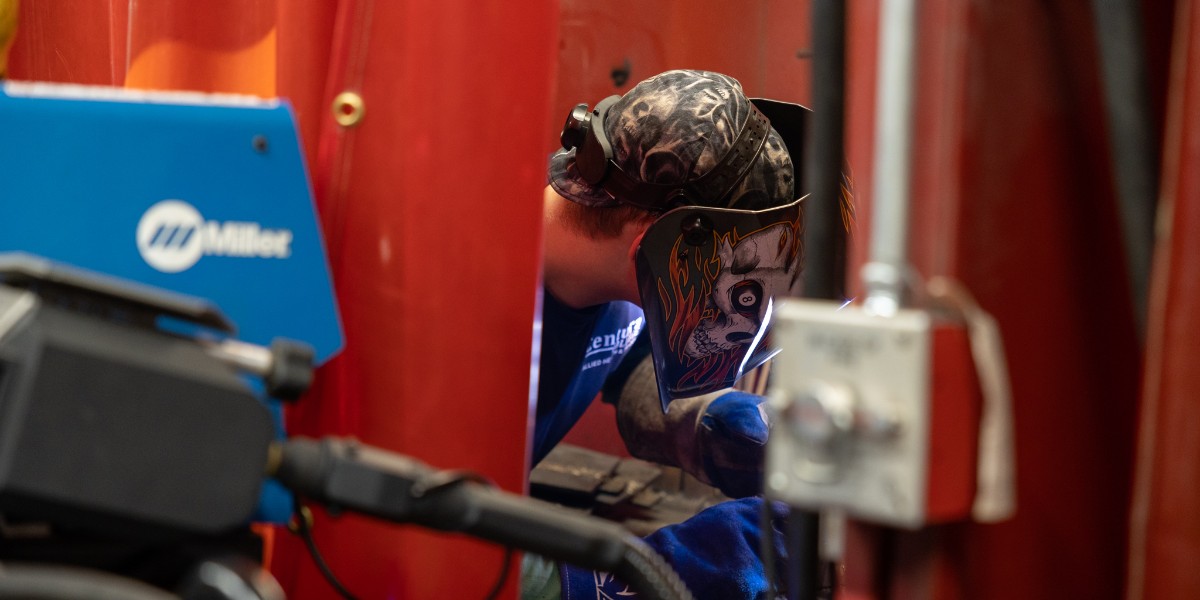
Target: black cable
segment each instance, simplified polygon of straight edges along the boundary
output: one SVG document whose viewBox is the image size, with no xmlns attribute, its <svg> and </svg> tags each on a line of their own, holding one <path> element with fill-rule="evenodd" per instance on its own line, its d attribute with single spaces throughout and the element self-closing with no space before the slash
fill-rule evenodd
<svg viewBox="0 0 1200 600">
<path fill-rule="evenodd" d="M 96 600 L 179 600 L 179 596 L 141 581 L 102 571 L 60 565 L 24 564 L 0 564 L 0 598 L 27 600 L 75 600 L 81 598 Z"/>
<path fill-rule="evenodd" d="M 495 600 L 499 595 L 507 581 L 508 575 L 511 569 L 511 565 L 514 554 L 514 549 L 510 546 L 506 546 L 500 574 L 492 589 L 487 596 L 485 600 Z"/>
<path fill-rule="evenodd" d="M 787 554 L 786 558 L 787 568 L 786 590 L 789 600 L 816 600 L 819 596 L 819 580 L 821 576 L 821 563 L 818 555 L 819 545 L 818 537 L 819 519 L 816 513 L 792 507 L 788 517 L 786 527 Z"/>
<path fill-rule="evenodd" d="M 491 488 L 497 487 L 491 479 L 481 474 L 472 471 L 462 470 L 447 470 L 438 472 L 414 485 L 411 491 L 412 495 L 417 498 L 436 493 L 452 486 L 464 483 L 474 483 Z M 507 581 L 514 553 L 514 549 L 510 546 L 505 546 L 505 553 L 502 561 L 501 570 L 495 583 L 485 600 L 493 600 L 498 597 Z"/>
<path fill-rule="evenodd" d="M 329 566 L 323 558 L 317 547 L 311 531 L 311 522 L 312 514 L 310 510 L 302 504 L 298 496 L 294 496 L 294 508 L 296 524 L 294 531 L 304 542 L 317 567 L 328 582 L 345 600 L 358 600 L 347 589 L 334 574 Z"/>
<path fill-rule="evenodd" d="M 811 6 L 813 119 L 804 174 L 811 193 L 805 209 L 805 240 L 804 297 L 827 300 L 842 300 L 845 290 L 845 211 L 850 210 L 844 199 L 846 179 L 844 175 L 846 3 L 842 0 L 814 0 Z M 786 591 L 789 599 L 814 600 L 818 593 L 818 581 L 821 577 L 818 541 L 819 513 L 794 508 L 788 518 Z"/>
<path fill-rule="evenodd" d="M 283 444 L 271 473 L 288 488 L 314 501 L 396 523 L 411 523 L 443 531 L 457 532 L 587 568 L 609 572 L 649 598 L 668 600 L 690 600 L 692 596 L 668 563 L 643 542 L 615 523 L 585 516 L 533 499 L 475 483 L 461 473 L 442 474 L 413 458 L 347 440 L 332 438 L 321 440 L 293 437 Z"/>
</svg>

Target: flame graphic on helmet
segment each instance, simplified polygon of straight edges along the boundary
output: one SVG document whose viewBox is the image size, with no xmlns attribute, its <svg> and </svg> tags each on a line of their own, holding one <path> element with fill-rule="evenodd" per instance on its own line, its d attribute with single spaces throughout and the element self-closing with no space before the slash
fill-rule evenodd
<svg viewBox="0 0 1200 600">
<path fill-rule="evenodd" d="M 668 344 L 677 361 L 688 369 L 678 382 L 680 387 L 728 378 L 732 370 L 738 368 L 746 352 L 743 343 L 732 349 L 712 352 L 698 357 L 689 355 L 684 351 L 688 340 L 702 322 L 711 322 L 722 316 L 709 303 L 714 284 L 723 269 L 730 265 L 723 265 L 720 249 L 724 246 L 735 248 L 744 240 L 778 225 L 786 225 L 784 234 L 779 237 L 776 254 L 784 256 L 783 269 L 791 274 L 785 292 L 794 288 L 800 273 L 798 266 L 802 251 L 802 238 L 800 234 L 800 221 L 798 216 L 793 220 L 778 222 L 741 235 L 735 227 L 725 234 L 713 233 L 713 242 L 706 253 L 699 247 L 687 246 L 682 235 L 677 237 L 671 251 L 668 272 L 669 281 L 659 278 L 658 290 L 668 328 Z"/>
</svg>

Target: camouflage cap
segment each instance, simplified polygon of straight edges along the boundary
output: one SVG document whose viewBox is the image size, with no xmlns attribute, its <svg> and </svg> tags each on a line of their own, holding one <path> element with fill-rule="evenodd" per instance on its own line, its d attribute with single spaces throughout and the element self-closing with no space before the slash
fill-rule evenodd
<svg viewBox="0 0 1200 600">
<path fill-rule="evenodd" d="M 694 70 L 674 70 L 657 75 L 639 83 L 610 108 L 603 126 L 612 146 L 614 162 L 631 177 L 646 183 L 683 184 L 697 180 L 714 168 L 731 149 L 751 111 L 751 105 L 737 80 L 719 73 Z M 721 207 L 760 210 L 785 204 L 795 200 L 795 186 L 792 159 L 781 137 L 772 128 L 761 152 L 745 177 L 722 202 Z M 623 202 L 604 189 L 590 184 L 581 177 L 575 166 L 575 150 L 561 149 L 550 157 L 548 172 L 549 184 L 563 197 L 587 206 L 615 206 Z M 673 207 L 662 206 L 663 212 Z"/>
</svg>

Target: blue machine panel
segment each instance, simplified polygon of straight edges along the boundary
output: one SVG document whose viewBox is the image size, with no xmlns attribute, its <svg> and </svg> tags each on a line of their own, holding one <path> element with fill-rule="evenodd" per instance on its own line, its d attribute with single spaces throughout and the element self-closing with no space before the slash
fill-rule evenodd
<svg viewBox="0 0 1200 600">
<path fill-rule="evenodd" d="M 314 346 L 320 363 L 341 349 L 342 335 L 322 240 L 292 114 L 287 104 L 242 97 L 188 93 L 150 93 L 111 88 L 6 82 L 0 90 L 0 251 L 23 251 L 95 271 L 211 300 L 237 325 L 239 340 L 268 345 L 275 336 L 302 340 Z"/>
<path fill-rule="evenodd" d="M 340 350 L 343 339 L 322 240 L 291 110 L 286 104 L 243 97 L 182 93 L 150 93 L 111 88 L 6 82 L 0 88 L 0 252 L 20 251 L 94 271 L 209 300 L 236 324 L 238 340 L 265 345 L 278 336 L 312 344 L 319 365 Z M 272 480 L 265 484 L 255 519 L 283 523 L 291 512 L 290 495 Z M 283 436 L 279 405 L 269 404 Z M 260 381 L 248 382 L 262 394 Z"/>
</svg>

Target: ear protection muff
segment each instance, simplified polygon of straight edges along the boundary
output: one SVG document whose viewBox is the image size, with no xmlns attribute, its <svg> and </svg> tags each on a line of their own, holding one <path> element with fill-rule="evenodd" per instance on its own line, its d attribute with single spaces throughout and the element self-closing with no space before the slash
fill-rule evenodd
<svg viewBox="0 0 1200 600">
<path fill-rule="evenodd" d="M 619 100 L 621 96 L 613 95 L 601 101 L 590 112 L 586 104 L 579 104 L 569 114 L 560 137 L 563 148 L 576 150 L 575 161 L 576 168 L 585 181 L 594 186 L 602 186 L 608 175 L 610 165 L 614 167 L 612 147 L 604 130 L 604 124 L 609 108 Z"/>
</svg>

